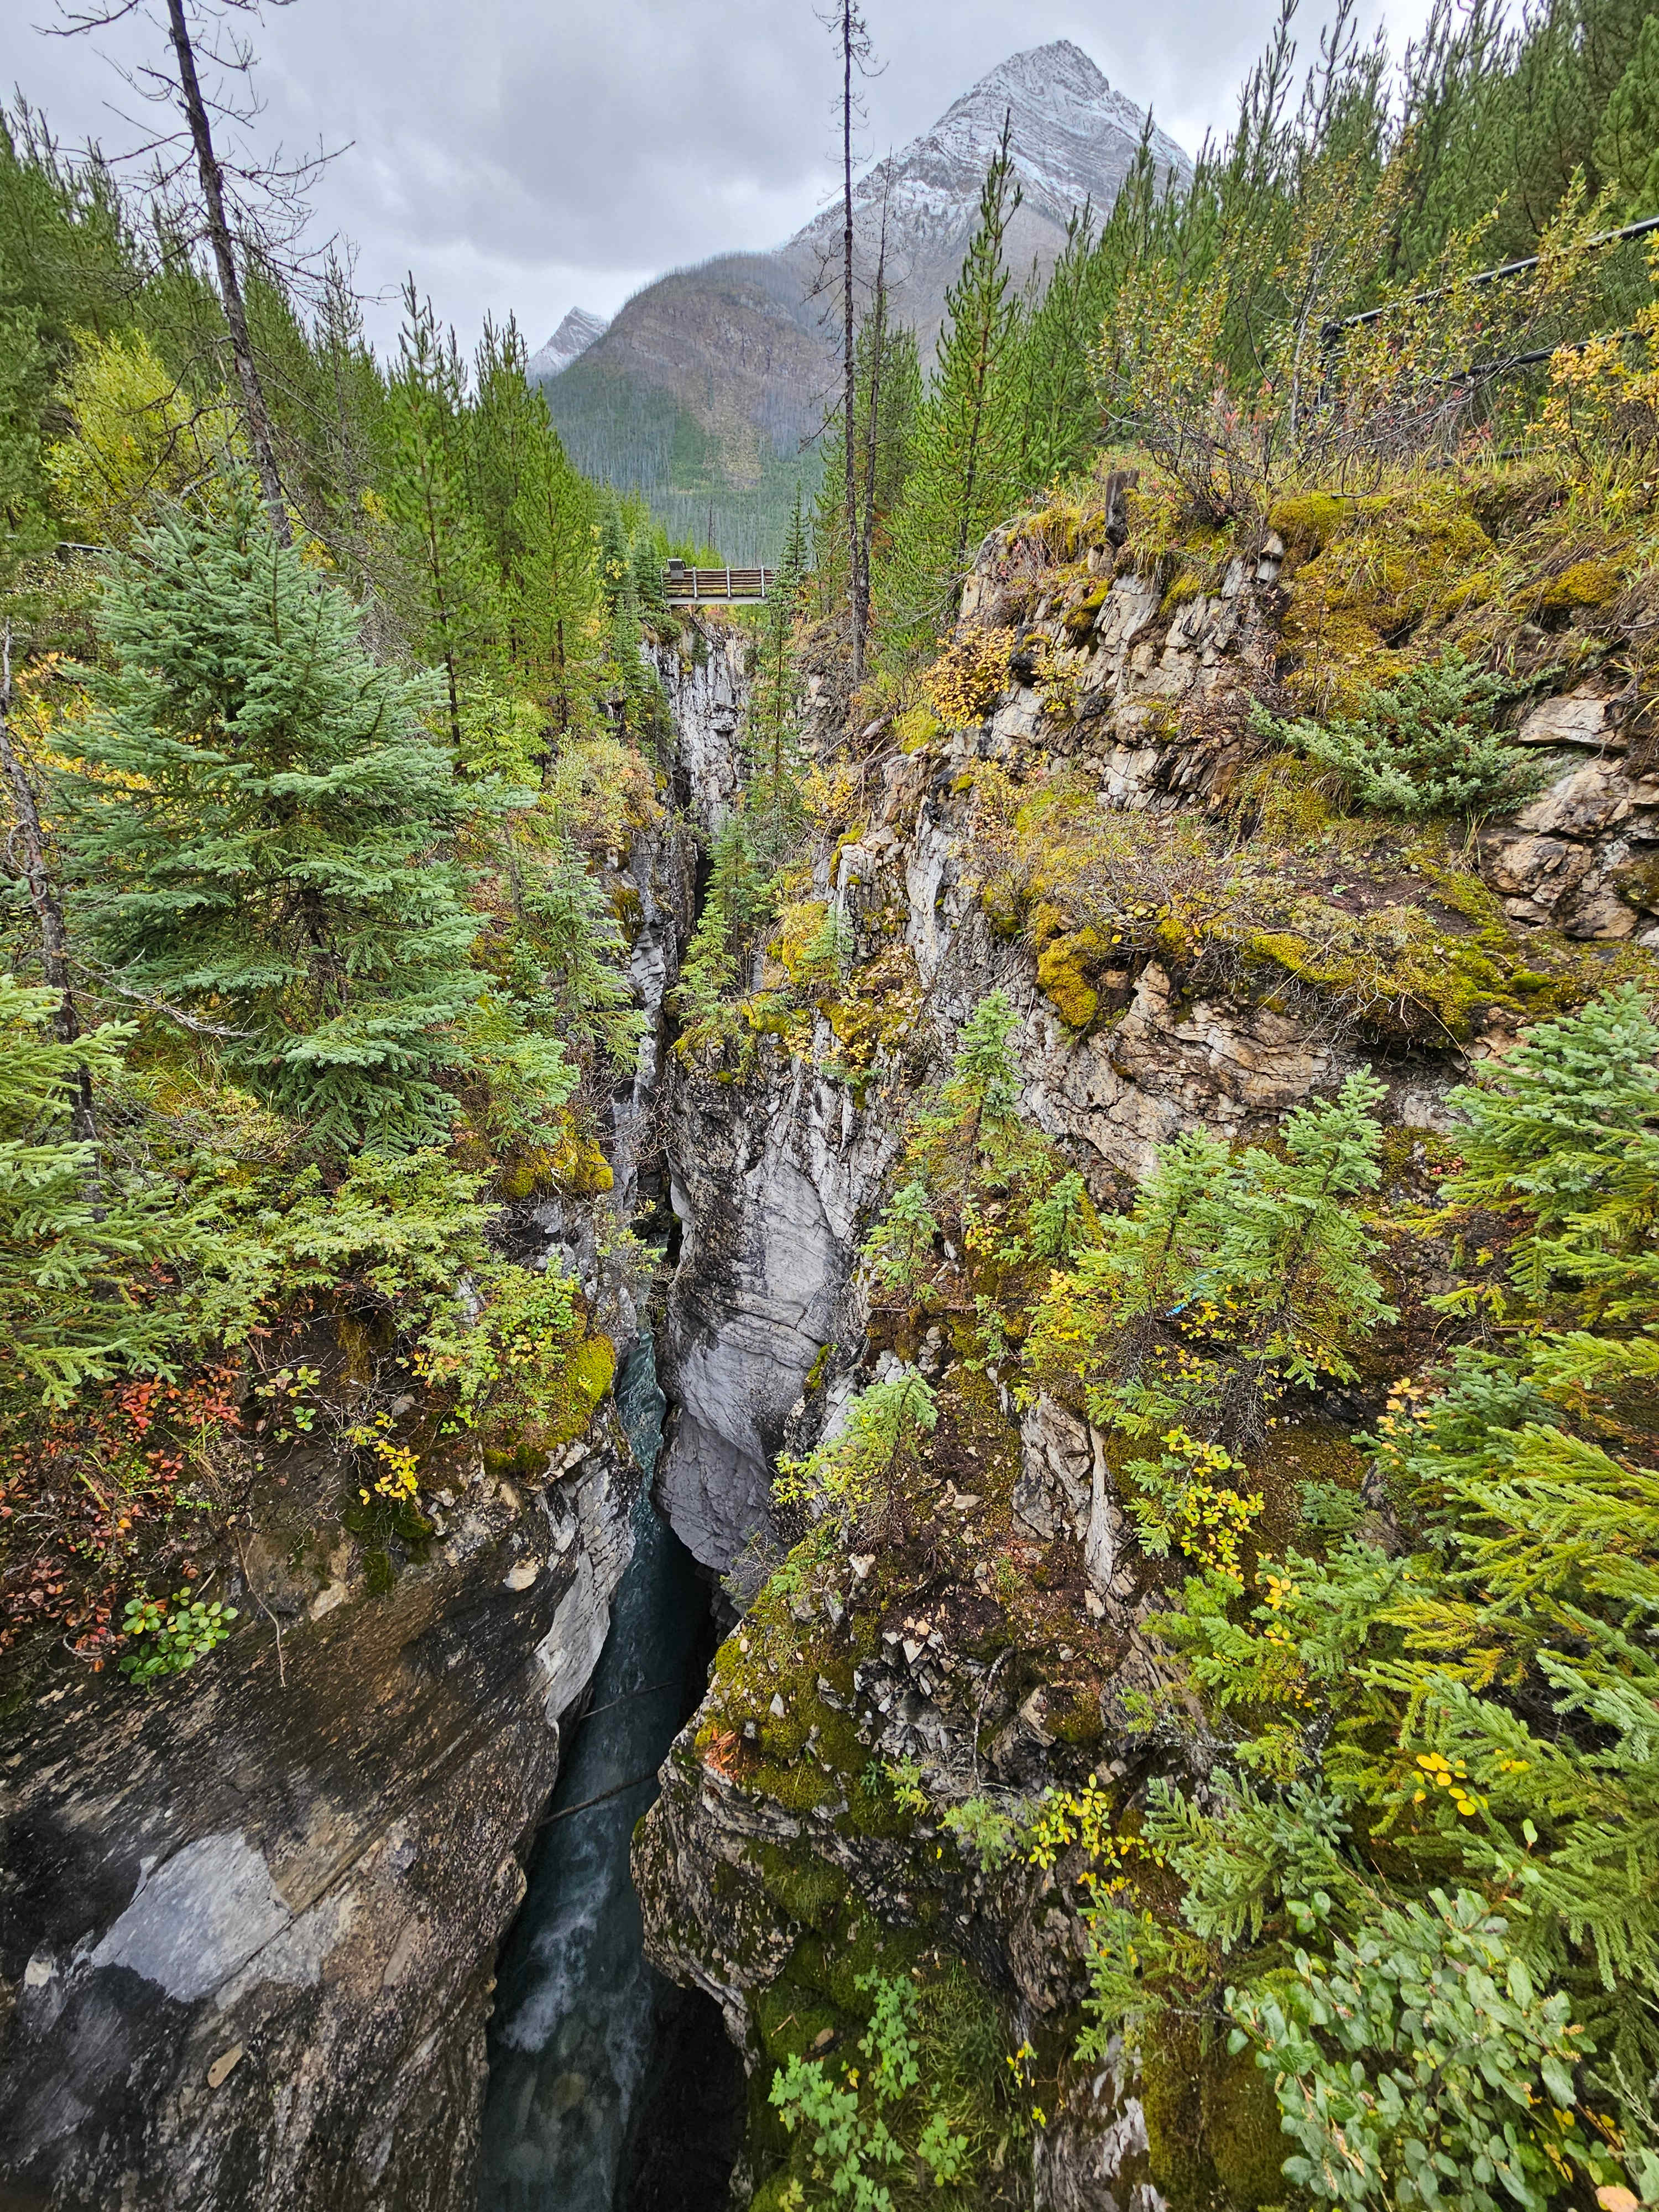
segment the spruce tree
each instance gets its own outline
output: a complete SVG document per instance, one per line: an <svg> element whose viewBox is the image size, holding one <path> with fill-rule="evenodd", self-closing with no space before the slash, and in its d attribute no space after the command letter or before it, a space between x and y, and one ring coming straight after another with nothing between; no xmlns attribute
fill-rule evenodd
<svg viewBox="0 0 1659 2212"><path fill-rule="evenodd" d="M439 334L430 303L420 301L411 278L406 285L398 366L391 387L392 460L385 495L400 567L399 611L415 654L445 672L451 741L460 742L459 685L481 656L492 631L496 597L467 475L465 374L452 340L446 345Z"/></svg>
<svg viewBox="0 0 1659 2212"><path fill-rule="evenodd" d="M434 702L431 684L374 664L360 642L361 611L272 537L245 483L222 522L170 519L115 566L100 613L104 664L83 673L95 708L80 738L81 763L64 782L73 921L118 989L214 1040L230 1072L325 1146L398 1148L442 1135L450 1115L435 1077L457 1057L451 1029L477 993L467 957L473 930L448 842L466 807L447 752L422 724Z"/></svg>
<svg viewBox="0 0 1659 2212"><path fill-rule="evenodd" d="M1012 293L1003 250L1008 225L1018 204L1006 125L981 190L977 225L957 282L947 295L947 314L935 374L921 409L906 494L894 523L881 597L894 629L904 641L924 642L953 611L968 564L983 534L1005 515L1020 488L1019 301Z"/></svg>
<svg viewBox="0 0 1659 2212"><path fill-rule="evenodd" d="M1639 988L1629 983L1563 1020L1538 1024L1502 1065L1500 1079L1490 1087L1460 1086L1448 1098L1468 1119L1458 1137L1463 1171L1445 1187L1452 1201L1480 1207L1523 1202L1535 1225L1510 1248L1514 1280L1535 1301L1606 1286L1616 1318L1642 1277L1654 1275L1652 1195L1659 1188L1659 1037ZM1600 1319L1605 1297L1592 1300Z"/></svg>
<svg viewBox="0 0 1659 2212"><path fill-rule="evenodd" d="M636 604L643 613L662 613L666 606L663 565L653 528L648 526L636 531L629 550L629 573Z"/></svg>

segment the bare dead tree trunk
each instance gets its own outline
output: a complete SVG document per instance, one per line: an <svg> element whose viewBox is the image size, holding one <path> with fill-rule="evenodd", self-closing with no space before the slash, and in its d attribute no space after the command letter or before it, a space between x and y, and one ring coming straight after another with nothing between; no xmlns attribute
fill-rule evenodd
<svg viewBox="0 0 1659 2212"><path fill-rule="evenodd" d="M209 237L214 257L246 427L273 534L283 546L292 543L275 453L272 428L250 339L233 237L225 210L222 173L214 147L182 0L167 0L167 16L182 98L195 155L205 209Z"/></svg>
<svg viewBox="0 0 1659 2212"><path fill-rule="evenodd" d="M67 932L61 897L52 876L35 793L11 731L10 718L13 698L10 624L0 630L0 774L3 774L15 819L15 836L21 843L21 872L40 935L43 978L58 996L52 1026L59 1042L70 1047L78 1042L82 1031L70 985ZM76 1139L89 1141L95 1137L89 1073L83 1063L78 1070L77 1094L72 1109L72 1127Z"/></svg>
<svg viewBox="0 0 1659 2212"><path fill-rule="evenodd" d="M872 343L865 437L865 492L857 566L860 602L860 639L867 628L870 611L873 530L876 499L881 382L885 329L885 261L887 217L884 202L872 307Z"/></svg>
<svg viewBox="0 0 1659 2212"><path fill-rule="evenodd" d="M866 598L860 567L861 541L858 514L855 423L856 380L852 149L854 117L853 76L857 15L852 0L842 0L841 33L843 78L842 112L843 173L843 413L847 531L849 560L849 601L851 615L851 682L855 688L862 682Z"/></svg>

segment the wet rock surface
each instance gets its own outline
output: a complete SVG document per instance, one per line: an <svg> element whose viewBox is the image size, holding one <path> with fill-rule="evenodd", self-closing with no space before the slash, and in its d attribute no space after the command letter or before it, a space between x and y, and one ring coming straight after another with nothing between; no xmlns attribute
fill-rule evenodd
<svg viewBox="0 0 1659 2212"><path fill-rule="evenodd" d="M459 2207L471 2200L495 1948L523 1890L516 1846L544 1802L559 1765L560 1721L591 1674L629 1547L629 1516L640 1479L621 1437L599 1434L553 1484L527 1494L480 1480L428 1565L408 1570L386 1599L356 1589L285 1644L281 1680L273 1637L244 1635L198 1673L143 1694L107 1677L48 1696L17 1725L3 1753L4 1844L0 1869L0 1963L9 2001L0 2041L0 2165L12 2203L71 2207Z"/></svg>

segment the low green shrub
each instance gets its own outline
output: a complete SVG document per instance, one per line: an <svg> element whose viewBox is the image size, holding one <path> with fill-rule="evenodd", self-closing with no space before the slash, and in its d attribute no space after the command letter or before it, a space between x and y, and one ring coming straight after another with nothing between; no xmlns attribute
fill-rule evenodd
<svg viewBox="0 0 1659 2212"><path fill-rule="evenodd" d="M1410 817L1487 812L1514 805L1537 787L1539 763L1493 724L1504 685L1453 650L1439 659L1409 668L1392 684L1373 690L1356 716L1285 722L1258 705L1252 717L1257 731L1337 773L1357 800L1369 809Z"/></svg>

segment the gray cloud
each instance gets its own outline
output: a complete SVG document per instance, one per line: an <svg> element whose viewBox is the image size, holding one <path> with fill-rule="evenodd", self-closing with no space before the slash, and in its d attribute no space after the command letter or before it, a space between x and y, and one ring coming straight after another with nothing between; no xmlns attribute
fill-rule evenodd
<svg viewBox="0 0 1659 2212"><path fill-rule="evenodd" d="M653 273L725 250L773 245L803 222L833 187L835 76L829 39L806 0L610 0L603 9L518 0L298 0L270 13L258 35L264 141L354 143L323 178L315 196L319 225L356 240L360 283L390 300L370 314L377 338L396 327L395 293L408 267L469 340L486 313L515 313L534 347L573 303L608 313ZM1014 50L1068 36L1188 147L1229 119L1238 82L1267 34L1274 0L1175 0L1169 8L1128 10L1090 0L866 0L882 72L866 86L865 155L872 159L924 129L957 94ZM17 82L69 142L95 134L113 149L131 139L106 103L132 103L89 44L25 35L10 47ZM1400 0L1387 10L1397 38L1420 27L1427 0ZM1311 13L1303 39L1311 48L1320 14Z"/></svg>

